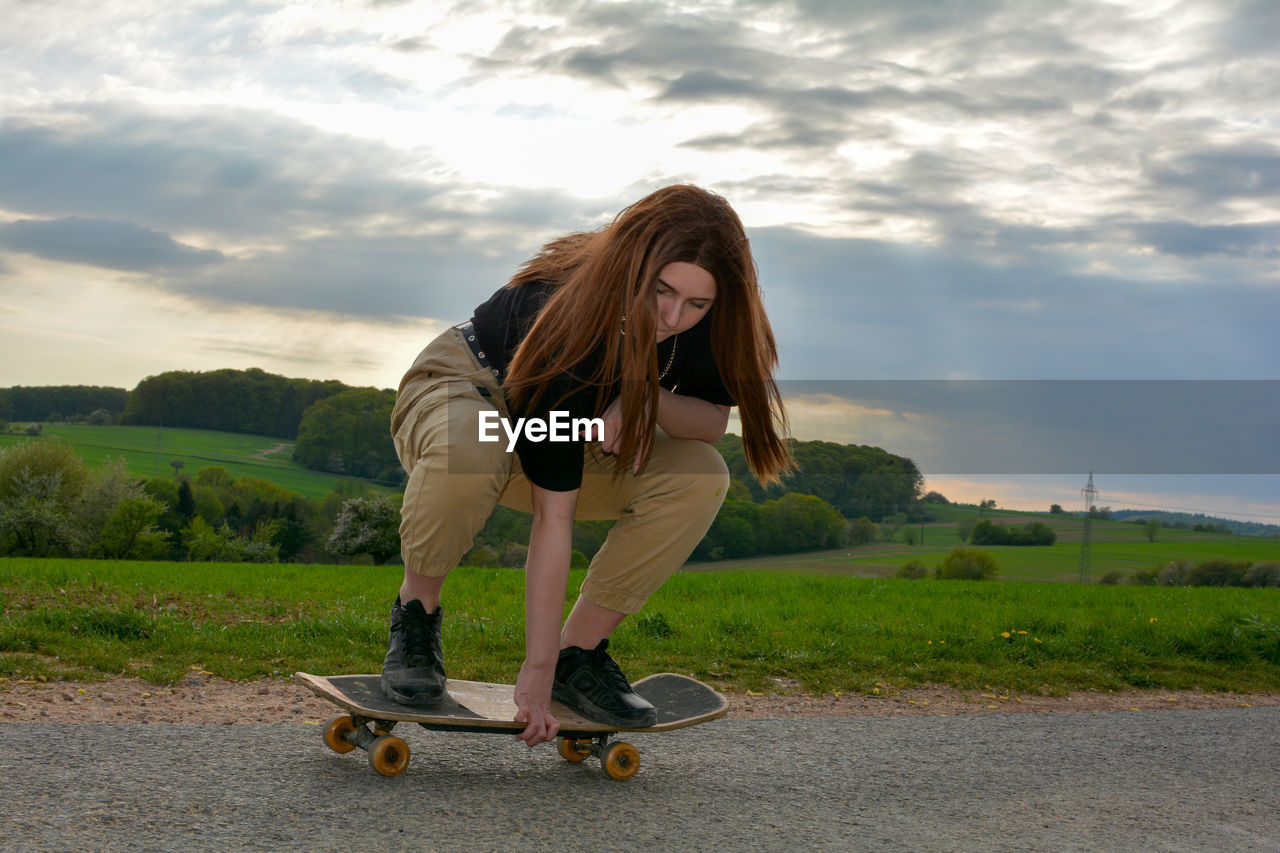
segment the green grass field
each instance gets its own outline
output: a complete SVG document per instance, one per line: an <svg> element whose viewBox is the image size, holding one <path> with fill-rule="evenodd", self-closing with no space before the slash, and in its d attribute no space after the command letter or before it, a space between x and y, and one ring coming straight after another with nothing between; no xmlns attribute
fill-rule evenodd
<svg viewBox="0 0 1280 853"><path fill-rule="evenodd" d="M88 465L98 467L109 459L124 457L132 474L148 477L174 476L171 460L180 459L185 463L181 472L193 475L206 466L222 466L237 478L250 477L268 480L286 490L314 499L324 498L339 481L359 482L368 485L368 481L309 470L291 460L294 443L275 438L217 431L136 426L97 426L47 423L39 440L61 439L72 445ZM0 449L29 439L25 436L0 435Z"/></svg>
<svg viewBox="0 0 1280 853"><path fill-rule="evenodd" d="M632 678L658 671L686 672L729 690L776 690L781 682L812 693L930 684L1023 692L1059 693L1081 689L1190 689L1249 692L1280 691L1280 592L1273 589L1156 587L906 580L825 576L778 571L679 572L616 634L613 649ZM388 611L401 577L399 568L10 559L0 561L0 677L90 679L125 674L171 684L194 666L226 678L285 677L297 669L331 674L378 670L385 650ZM515 570L460 568L446 590L445 651L451 677L509 681L520 667L523 647L523 573Z"/></svg>

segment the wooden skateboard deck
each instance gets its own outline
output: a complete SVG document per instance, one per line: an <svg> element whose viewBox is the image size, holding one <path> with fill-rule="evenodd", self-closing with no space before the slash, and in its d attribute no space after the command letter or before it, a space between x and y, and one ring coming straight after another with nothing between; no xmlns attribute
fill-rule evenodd
<svg viewBox="0 0 1280 853"><path fill-rule="evenodd" d="M379 674L324 677L298 672L294 678L318 696L348 712L330 721L325 733L326 743L337 752L348 752L357 747L367 750L370 763L381 775L396 776L408 766L409 746L389 733L398 722L416 723L430 730L516 734L525 728L525 724L515 722L514 686L449 679L446 685L448 697L434 706L406 706L387 699L381 692ZM725 716L728 707L725 698L705 684L684 676L663 672L635 682L633 689L657 709L657 724L648 728L626 729L589 720L553 699L551 711L560 723L560 753L575 764L592 755L600 759L607 774L614 779L630 778L639 767L639 754L632 745L621 742L609 743L609 736L621 731L662 732L686 727Z"/></svg>

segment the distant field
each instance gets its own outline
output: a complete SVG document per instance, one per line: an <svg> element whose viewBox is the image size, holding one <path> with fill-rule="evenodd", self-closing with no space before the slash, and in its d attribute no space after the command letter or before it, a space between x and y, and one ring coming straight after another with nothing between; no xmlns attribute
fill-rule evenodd
<svg viewBox="0 0 1280 853"><path fill-rule="evenodd" d="M1154 542L1148 542L1140 525L1094 520L1091 537L1090 579L1096 580L1108 571L1119 571L1124 575L1161 566L1173 560L1186 559L1197 562L1209 559L1243 561L1280 560L1280 539L1165 529L1159 531ZM689 565L692 570L792 570L822 574L880 577L892 575L904 564L914 558L934 567L953 549L962 546L953 523L925 524L923 544L909 546L899 542L789 555L780 555ZM999 564L1001 580L1075 582L1079 575L1083 519L999 510L982 516L1006 524L1023 524L1033 519L1047 522L1059 535L1054 546L984 546L980 549L992 553ZM962 514L949 508L954 516Z"/></svg>
<svg viewBox="0 0 1280 853"><path fill-rule="evenodd" d="M217 431L139 426L98 426L62 424L46 424L40 440L61 439L71 444L90 466L98 467L109 459L124 457L132 474L148 477L174 476L171 460L180 459L185 463L182 472L191 475L208 466L221 466L238 478L247 476L267 480L289 491L314 499L324 498L339 481L368 483L362 480L308 470L291 460L294 443L275 438ZM0 435L0 447L7 447L29 439L24 436Z"/></svg>

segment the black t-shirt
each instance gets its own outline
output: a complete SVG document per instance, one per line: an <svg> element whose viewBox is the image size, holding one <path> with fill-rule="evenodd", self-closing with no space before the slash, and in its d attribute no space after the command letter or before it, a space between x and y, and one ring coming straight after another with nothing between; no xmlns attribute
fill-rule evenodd
<svg viewBox="0 0 1280 853"><path fill-rule="evenodd" d="M536 320L552 291L548 284L534 282L525 285L500 289L476 309L472 318L479 340L495 369L505 372L517 348ZM732 406L736 404L722 382L710 345L710 316L710 312L696 326L657 344L657 359L660 373L670 361L671 367L659 381L661 387L680 394L696 397L718 405ZM581 487L584 441L530 441L522 430L515 447L525 473L534 484L552 491L570 491ZM512 417L547 419L552 408L568 412L570 418L591 418L603 415L603 409L596 410L597 388L586 386L569 374L552 383L539 401L537 410L511 410ZM607 404L617 397L618 390L615 386L604 398ZM591 373L589 365L581 365L582 373Z"/></svg>

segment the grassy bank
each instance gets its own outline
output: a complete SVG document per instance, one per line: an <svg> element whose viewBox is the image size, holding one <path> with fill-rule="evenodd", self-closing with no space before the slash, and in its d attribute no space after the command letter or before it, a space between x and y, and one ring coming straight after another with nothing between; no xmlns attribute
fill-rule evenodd
<svg viewBox="0 0 1280 853"><path fill-rule="evenodd" d="M666 670L690 673L728 689L770 689L795 684L808 692L869 690L877 684L943 684L955 687L1058 692L1080 689L1168 688L1243 691L1280 691L1280 597L1275 590L921 581L744 572L680 573L661 589L641 615L623 624L613 646L631 676ZM298 669L325 673L377 671L385 651L387 611L400 579L396 568L2 559L0 568L0 676L95 679L128 673L162 684L179 679L193 666L233 679L287 675ZM450 577L444 643L451 676L508 681L520 667L523 643L523 572L465 568Z"/></svg>

